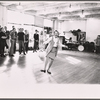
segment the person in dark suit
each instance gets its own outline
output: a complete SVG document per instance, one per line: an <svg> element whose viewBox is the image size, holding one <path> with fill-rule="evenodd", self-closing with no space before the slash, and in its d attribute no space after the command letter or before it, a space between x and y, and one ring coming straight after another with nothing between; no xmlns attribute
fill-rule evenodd
<svg viewBox="0 0 100 100"><path fill-rule="evenodd" d="M16 34L15 36L16 32L16 29L13 29L10 33L10 41L11 43L9 55L11 57L15 56L12 54L14 54L14 50L16 38Z"/></svg>
<svg viewBox="0 0 100 100"><path fill-rule="evenodd" d="M25 30L25 42L24 42L26 54L28 52L28 48L29 40L29 34L27 30Z"/></svg>
<svg viewBox="0 0 100 100"><path fill-rule="evenodd" d="M7 37L6 36L4 29L5 28L0 28L0 53L1 57L5 57L4 53L5 45L8 49L6 42Z"/></svg>
<svg viewBox="0 0 100 100"><path fill-rule="evenodd" d="M23 31L25 30L22 28L20 28L18 33L18 37L19 47L19 54L21 54L23 50L23 54L26 55L25 50L25 44L24 46L25 38L25 33Z"/></svg>
<svg viewBox="0 0 100 100"><path fill-rule="evenodd" d="M39 37L38 30L35 30L35 33L33 39L34 37L34 45L33 52L36 52L39 48Z"/></svg>
<svg viewBox="0 0 100 100"><path fill-rule="evenodd" d="M10 50L10 31L8 31L6 26L4 27L5 31L7 37L6 42L8 46L8 54Z"/></svg>
<svg viewBox="0 0 100 100"><path fill-rule="evenodd" d="M15 33L15 37L14 48L14 55L16 52L16 46L17 36L17 32L15 26L12 26L12 30L10 31L13 31L14 29Z"/></svg>

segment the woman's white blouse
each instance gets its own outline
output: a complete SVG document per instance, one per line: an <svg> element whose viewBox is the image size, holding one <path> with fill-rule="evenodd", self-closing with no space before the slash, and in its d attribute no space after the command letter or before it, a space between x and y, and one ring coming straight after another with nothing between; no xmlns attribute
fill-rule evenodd
<svg viewBox="0 0 100 100"><path fill-rule="evenodd" d="M59 43L59 38L57 38L53 37L54 43L53 47L57 47Z"/></svg>
<svg viewBox="0 0 100 100"><path fill-rule="evenodd" d="M54 44L53 47L57 47L59 43L59 38L57 38L53 37ZM44 44L45 44L49 43L52 39L52 37L49 38L49 39L44 42Z"/></svg>

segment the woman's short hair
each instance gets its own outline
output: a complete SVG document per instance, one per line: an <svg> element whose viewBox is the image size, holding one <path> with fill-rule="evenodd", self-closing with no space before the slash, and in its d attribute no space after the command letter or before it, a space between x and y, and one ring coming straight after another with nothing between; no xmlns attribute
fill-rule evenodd
<svg viewBox="0 0 100 100"><path fill-rule="evenodd" d="M57 32L59 37L59 33L56 29L54 32L54 35L56 31Z"/></svg>

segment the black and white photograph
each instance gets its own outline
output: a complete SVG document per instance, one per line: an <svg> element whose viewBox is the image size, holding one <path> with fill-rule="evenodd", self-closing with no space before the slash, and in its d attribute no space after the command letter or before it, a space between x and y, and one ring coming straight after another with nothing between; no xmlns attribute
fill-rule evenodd
<svg viewBox="0 0 100 100"><path fill-rule="evenodd" d="M98 1L39 1L0 1L0 98L59 98L100 98L100 2Z"/></svg>

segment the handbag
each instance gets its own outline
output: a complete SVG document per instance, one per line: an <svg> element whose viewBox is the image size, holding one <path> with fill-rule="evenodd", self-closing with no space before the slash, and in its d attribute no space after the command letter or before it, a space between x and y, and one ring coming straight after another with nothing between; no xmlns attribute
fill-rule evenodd
<svg viewBox="0 0 100 100"><path fill-rule="evenodd" d="M45 57L46 57L46 53L45 50L42 49L38 51L38 55L41 60L44 61Z"/></svg>

